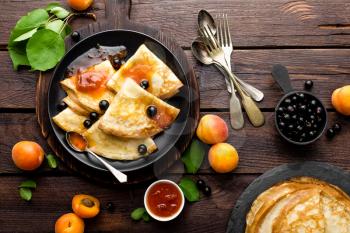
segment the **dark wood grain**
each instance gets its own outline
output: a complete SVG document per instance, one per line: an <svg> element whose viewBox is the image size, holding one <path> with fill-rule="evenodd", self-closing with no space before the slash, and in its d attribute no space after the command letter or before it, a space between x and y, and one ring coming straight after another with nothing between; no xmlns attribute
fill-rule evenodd
<svg viewBox="0 0 350 233"><path fill-rule="evenodd" d="M71 211L70 203L73 195L79 193L93 194L100 199L102 204L102 212L97 218L86 221L86 232L139 232L214 233L225 232L227 222L232 208L241 192L261 173L271 168L284 163L311 160L328 162L350 171L349 145L350 131L350 120L335 113L330 104L330 95L333 89L350 83L350 25L348 21L349 3L343 0L308 0L304 1L280 0L176 0L131 0L131 12L124 11L125 15L130 15L131 21L152 27L149 33L168 42L167 38L156 32L160 30L174 38L183 48L189 63L193 65L199 83L202 115L208 112L221 116L228 123L228 96L222 76L215 68L201 65L191 56L190 43L196 36L196 17L199 9L206 9L214 14L223 12L228 13L235 50L233 54L234 71L243 79L265 92L265 100L258 105L263 108L267 121L264 127L257 129L248 124L241 132L230 129L228 142L237 148L240 158L239 167L231 174L215 174L209 167L206 159L196 178L202 178L213 188L212 198L203 198L200 202L192 204L187 203L183 213L174 221L167 223L152 222L148 223L130 221L129 215L134 208L142 206L144 192L149 182L125 187L110 187L79 176L61 162L57 170L51 170L45 164L37 171L28 173L19 171L11 162L11 148L18 140L33 140L39 142L44 148L46 152L50 152L49 146L43 138L34 112L36 99L35 86L47 86L49 79L38 79L38 74L24 70L14 72L6 50L6 45L11 29L19 18L31 9L44 6L52 0L3 0L0 9L0 70L2 83L0 89L0 233L40 233L53 232L54 222L60 215ZM310 79L314 81L313 93L320 97L329 110L329 125L339 121L343 127L342 132L331 141L323 137L314 144L306 147L296 147L285 142L278 136L274 127L272 110L282 94L270 76L271 66L277 63L285 65L289 70L293 86L298 89L302 88L304 80ZM92 26L85 32L101 30L106 15L119 15L119 11L105 6L105 0L94 0L93 11L97 16L98 26ZM33 200L27 203L19 199L17 185L26 178L34 178L38 183L38 187L33 194ZM178 161L164 173L155 173L155 179L168 178L178 181L184 174L183 164ZM91 19L79 18L71 22L75 30L92 22ZM106 211L105 204L110 200L117 206L113 214ZM41 117L41 125L47 124L47 117ZM67 0L57 0L65 6ZM43 92L38 98L45 97L47 93ZM162 165L152 167L154 172ZM47 130L43 127L43 134L47 136ZM119 21L112 21L113 25L118 25ZM140 26L135 24L134 29L139 30ZM184 52L178 48L177 53Z"/></svg>
<svg viewBox="0 0 350 233"><path fill-rule="evenodd" d="M33 232L40 233L53 232L55 222L58 217L63 214L71 211L71 199L75 194L82 193L90 194L98 197L101 202L102 209L100 214L96 218L85 221L86 225L86 232L96 233L101 232L109 233L116 232L144 232L161 233L165 232L178 233L204 233L224 232L234 201L246 187L256 176L254 175L232 175L212 176L197 176L194 178L201 178L211 185L213 194L210 198L203 197L201 201L192 204L186 203L183 213L174 221L167 223L162 223L154 221L148 223L131 221L130 214L132 210L143 205L143 197L147 184L122 190L105 187L100 185L92 184L89 181L75 177L39 177L35 178L38 183L38 188L34 191L32 200L29 204L19 199L17 187L20 182L24 180L22 177L2 177L0 180L0 187L8 187L0 190L1 197L0 202L0 225L5 227L0 228L0 233L22 233ZM105 207L107 202L113 202L115 206L115 211L111 213L107 211ZM215 215L215 221L212 220Z"/></svg>
<svg viewBox="0 0 350 233"><path fill-rule="evenodd" d="M311 0L305 1L299 0L295 1L289 0L248 0L244 1L236 0L216 0L218 1L204 0L199 3L195 0L184 0L180 1L164 0L160 1L156 0L134 0L131 15L131 19L137 22L141 22L165 31L171 31L174 37L178 38L179 42L182 46L188 47L193 39L196 37L197 25L197 15L200 9L207 9L214 15L220 13L227 13L232 33L232 39L235 47L265 47L288 46L349 46L350 30L348 18L348 5L342 0L326 1L328 0ZM329 25L325 28L323 25Z"/></svg>
<svg viewBox="0 0 350 233"><path fill-rule="evenodd" d="M297 89L302 89L305 80L313 80L315 84L312 91L323 101L327 108L331 108L330 101L330 96L333 90L338 87L350 83L350 49L285 49L281 50L236 50L233 55L233 62L235 73L245 80L263 91L266 97L260 105L260 107L273 109L282 94L279 88L274 82L270 74L272 66L277 63L281 63L287 67L291 75L293 86ZM35 108L35 92L34 88L37 78L35 73L27 71L13 72L11 63L6 51L0 51L0 59L2 59L4 65L0 67L0 73L7 79L3 79L3 85L0 85L0 108ZM185 53L190 63L194 65L194 70L198 80L200 90L201 102L201 108L207 109L214 108L228 108L228 100L229 96L225 89L225 83L222 76L215 67L209 66L205 66L197 62L188 49Z"/></svg>
<svg viewBox="0 0 350 233"><path fill-rule="evenodd" d="M335 0L331 2L324 0L295 1L287 0L262 0L258 1L252 0L243 1L237 0L222 0L216 1L202 0L199 5L197 0L183 0L179 1L167 0L160 1L156 0L132 0L132 6L131 19L136 22L169 32L178 39L181 46L189 47L190 43L196 36L196 19L199 9L207 9L214 14L224 12L228 14L232 32L234 45L238 47L255 47L294 46L349 46L350 30L348 19L348 5L342 0ZM0 44L7 43L9 31L14 26L16 21L30 9L43 6L50 1L34 0L19 0L15 1L4 0L0 9L0 23L4 35L0 39ZM104 16L104 1L97 0L94 5L94 9L99 19ZM85 18L74 21L75 26L80 26L87 22ZM64 3L64 0L58 1Z"/></svg>
<svg viewBox="0 0 350 233"><path fill-rule="evenodd" d="M344 130L332 140L329 140L324 136L314 144L304 147L298 147L285 142L278 134L274 127L273 113L264 113L267 120L266 124L261 128L257 129L251 126L246 118L246 125L244 129L239 131L229 130L229 138L227 142L235 146L239 152L240 160L239 167L233 172L238 173L261 173L280 164L301 161L312 160L316 161L329 162L350 171L350 158L349 156L350 146L347 142L350 136L350 131L346 130L350 125L350 119L343 117L336 113L332 112L329 115L329 126L336 122L340 122ZM39 127L37 126L34 114L0 114L0 132L7 136L3 138L0 145L2 149L2 156L0 156L0 174L14 174L18 172L11 160L11 148L18 140L34 140L40 142L48 150L45 142L41 137ZM182 163L177 163L167 172L171 174L182 174L184 170ZM199 173L206 174L214 174L206 161L203 165ZM229 124L228 112L215 112L211 114L216 114L220 116ZM157 163L153 168L153 171L158 171L160 164ZM67 174L67 170L62 166L59 171ZM44 165L43 172L48 172Z"/></svg>

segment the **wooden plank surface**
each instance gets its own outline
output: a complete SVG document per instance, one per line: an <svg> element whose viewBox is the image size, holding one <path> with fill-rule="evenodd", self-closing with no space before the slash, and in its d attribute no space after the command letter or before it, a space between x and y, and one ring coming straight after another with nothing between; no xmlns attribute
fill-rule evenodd
<svg viewBox="0 0 350 233"><path fill-rule="evenodd" d="M201 178L207 182L212 188L212 196L209 198L203 197L201 201L191 204L186 202L186 207L180 216L175 220L168 223L164 223L153 221L149 223L139 222L133 222L129 215L133 209L143 205L143 197L147 183L139 186L120 190L93 184L86 180L75 177L39 177L35 178L38 183L38 187L33 193L33 198L31 202L27 203L19 199L17 185L24 180L22 177L1 177L0 182L0 186L5 188L0 189L0 217L0 233L25 233L30 232L41 233L52 232L54 228L54 224L57 218L64 213L71 212L71 198L78 193L86 193L98 197L101 202L101 212L96 218L85 221L86 225L86 232L96 233L101 232L109 233L116 232L121 232L125 233L134 232L144 232L161 233L165 232L178 233L186 233L190 232L197 233L209 233L224 232L230 214L234 203L240 194L256 176L254 175L238 175L230 174L219 176L196 176L195 178ZM115 207L115 212L110 212L106 210L106 202L112 202ZM175 181L181 177L174 177Z"/></svg>
<svg viewBox="0 0 350 233"><path fill-rule="evenodd" d="M232 31L234 45L238 47L253 47L298 46L349 46L350 32L348 13L350 4L341 0L330 1L326 0L291 1L287 0L248 0L244 1L236 0L219 0L215 1L207 0L201 1L199 5L197 0L132 0L131 19L156 28L171 32L182 46L188 47L196 35L196 19L199 9L208 9L214 14L223 12L228 13ZM0 44L7 43L9 31L14 25L16 21L30 9L43 6L46 1L36 0L4 0L0 9L0 24L4 35L0 39ZM104 5L103 0L95 0L94 8L99 18L104 17ZM79 19L74 22L75 27L86 23L86 19ZM64 4L64 0L58 0Z"/></svg>
<svg viewBox="0 0 350 233"><path fill-rule="evenodd" d="M137 22L141 22L160 29L170 31L178 40L182 46L188 47L196 35L197 27L197 15L200 9L206 9L214 15L220 13L228 13L229 21L231 27L233 44L237 47L259 47L294 46L300 47L313 46L349 46L350 29L349 24L348 12L350 8L350 2L342 0L292 0L247 0L243 1L239 0L218 0L214 1L208 0L200 1L200 3L196 0L180 0L176 1L170 0L134 0L131 15L131 19Z"/></svg>
<svg viewBox="0 0 350 233"><path fill-rule="evenodd" d="M150 223L138 223L131 221L129 214L133 209L142 205L143 195L148 183L120 188L106 187L75 176L62 163L57 170L51 170L45 165L35 173L24 173L15 168L11 160L11 148L18 140L33 140L42 144L46 152L51 152L40 134L35 115L35 87L38 74L23 70L17 72L13 71L6 49L9 32L19 18L31 9L45 6L50 0L4 0L0 9L0 54L2 82L0 86L0 197L0 233L41 233L52 232L55 220L62 214L71 211L70 203L73 195L77 193L85 193L97 196L102 202L102 212L97 218L86 221L86 232L180 232L209 233L224 232L231 211L238 196L260 173L283 163L311 160L328 162L350 171L350 146L348 142L350 120L334 112L330 103L330 95L333 89L350 83L350 24L348 16L350 2L342 0L258 0L219 0L215 1L203 0L132 0L131 20L171 33L184 49L188 58L194 66L200 87L202 115L208 112L221 116L228 123L228 96L222 76L215 68L201 65L193 57L190 50L190 43L197 36L196 27L196 15L200 9L207 9L214 15L221 12L228 13L235 50L233 56L233 62L235 73L264 92L266 97L259 106L263 108L267 121L264 127L257 129L248 124L242 131L230 131L228 142L237 147L240 157L239 167L233 174L219 175L213 173L206 160L196 178L202 178L213 188L213 195L197 203L187 204L183 213L174 221L165 224L154 221ZM274 126L272 110L282 94L270 75L271 67L278 62L285 65L289 70L293 86L297 89L302 89L304 80L312 79L315 84L312 92L321 98L329 110L329 124L340 121L344 130L331 141L323 137L313 145L302 147L296 147L285 142L278 136ZM28 178L33 178L39 183L31 202L27 203L19 199L17 187L19 183ZM165 174L156 178L169 177L177 182L184 174L183 165L179 162ZM95 0L93 10L100 21L105 17L105 0ZM90 19L79 18L71 22L74 29L91 22ZM117 208L111 213L106 210L105 206L108 201L112 201ZM66 0L57 0L66 6Z"/></svg>
<svg viewBox="0 0 350 233"><path fill-rule="evenodd" d="M233 55L233 63L235 73L245 80L263 91L266 97L259 105L263 108L274 108L277 102L282 95L281 91L272 78L271 73L272 66L277 63L285 65L289 70L293 86L297 89L302 89L305 80L314 80L315 85L312 91L323 101L327 108L331 108L330 99L331 94L334 89L346 83L350 83L350 49L284 49L280 50L236 50ZM7 79L3 79L3 85L0 85L0 108L35 108L35 86L37 73L35 73L23 70L18 72L13 72L10 59L6 51L0 51L0 57L4 65L0 66L0 72ZM219 109L229 107L227 106L229 96L225 89L225 83L223 77L215 67L203 65L197 62L190 51L185 51L190 62L194 65L194 69L199 81L201 102L201 108L207 109L214 108Z"/></svg>
<svg viewBox="0 0 350 233"><path fill-rule="evenodd" d="M229 128L229 137L228 142L236 147L239 153L240 159L239 168L233 172L238 173L262 173L269 169L284 163L312 160L316 161L331 162L336 165L350 171L350 156L349 158L350 144L347 142L350 137L350 131L345 129L350 126L349 120L333 112L329 113L329 126L339 121L344 129L337 137L330 141L324 136L313 145L302 147L298 147L285 142L278 134L275 129L274 122L273 113L269 112L265 112L267 123L261 128L257 129L250 125L246 118L246 128L239 131L235 131ZM0 156L0 174L13 174L18 172L11 160L11 148L18 140L34 140L46 146L40 135L39 127L37 125L35 115L31 113L10 113L6 114L0 114L0 132L7 137L3 137L0 145L2 149L2 156ZM200 174L215 174L209 167L207 160L203 165ZM184 173L183 166L176 165L168 173ZM220 116L229 124L229 116L227 112L211 112ZM45 166L39 171L47 173L49 169ZM67 171L64 167L60 167L59 172L66 173ZM202 115L207 113L203 112Z"/></svg>

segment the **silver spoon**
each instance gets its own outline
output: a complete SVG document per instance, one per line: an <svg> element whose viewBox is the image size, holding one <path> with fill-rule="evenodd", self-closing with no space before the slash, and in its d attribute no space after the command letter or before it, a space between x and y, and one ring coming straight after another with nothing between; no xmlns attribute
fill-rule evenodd
<svg viewBox="0 0 350 233"><path fill-rule="evenodd" d="M78 152L87 152L92 155L102 163L114 176L120 183L124 183L127 182L127 175L126 175L118 170L116 169L88 148L88 143L85 137L82 135L75 132L66 132L66 140L70 147L74 150ZM82 143L81 148L80 148L72 143L72 140L71 142L73 136L76 137L80 137L79 140L81 140Z"/></svg>
<svg viewBox="0 0 350 233"><path fill-rule="evenodd" d="M230 123L233 129L241 129L244 125L244 120L241 106L240 101L237 96L235 92L235 91L231 92L230 103ZM198 60L202 63L206 65L210 65L214 63L212 58L208 55L204 47L205 46L202 41L196 40L194 41L193 41L191 45L191 49L193 54L196 58ZM231 85L231 90L234 90L233 82L230 80L229 84ZM219 67L222 72L224 73L220 67Z"/></svg>
<svg viewBox="0 0 350 233"><path fill-rule="evenodd" d="M199 28L209 27L213 34L216 34L216 26L214 18L210 15L210 13L205 10L201 10L198 14L198 24ZM245 82L239 78L235 75L234 76L237 81L242 87L255 101L260 102L264 97L264 93L259 90L251 85ZM227 85L229 86L233 85L228 83L228 80L226 80ZM228 64L230 69L231 65L232 64ZM230 92L229 87L228 90Z"/></svg>

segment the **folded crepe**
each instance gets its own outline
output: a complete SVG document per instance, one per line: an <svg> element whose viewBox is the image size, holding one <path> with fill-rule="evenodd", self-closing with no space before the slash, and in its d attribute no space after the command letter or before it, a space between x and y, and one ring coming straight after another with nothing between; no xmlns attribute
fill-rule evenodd
<svg viewBox="0 0 350 233"><path fill-rule="evenodd" d="M83 134L86 138L88 142L88 147L94 152L99 155L110 159L117 160L135 160L148 155L157 149L157 146L151 138L144 138L138 139L124 138L118 137L104 133L103 131L98 128L99 121L97 121ZM138 145L144 144L147 148L147 154L141 155L138 151Z"/></svg>
<svg viewBox="0 0 350 233"><path fill-rule="evenodd" d="M162 99L170 98L178 92L179 88L183 86L181 82L168 66L153 53L143 44L138 49L135 53L113 76L108 82L107 85L109 88L114 89L117 93L122 87L124 82L129 78L133 79L138 85L144 80L148 81L149 86L146 90L152 94Z"/></svg>
<svg viewBox="0 0 350 233"><path fill-rule="evenodd" d="M327 183L310 177L298 177L274 186L259 195L252 205L246 219L247 226L245 232L250 233L307 232L323 232L327 233L346 232L350 232L350 200L349 196L336 186Z"/></svg>
<svg viewBox="0 0 350 233"><path fill-rule="evenodd" d="M180 110L170 105L143 89L132 79L126 79L122 87L114 98L106 112L101 118L99 128L106 133L121 137L136 138L144 138L151 137L162 131L169 126L176 118ZM147 113L147 109L151 106L156 107L157 113L151 118Z"/></svg>
<svg viewBox="0 0 350 233"><path fill-rule="evenodd" d="M146 156L151 153L157 149L155 142L150 138L133 139L127 138L122 138L111 135L106 134L98 128L99 120L94 123L89 129L86 129L83 124L86 119L86 116L80 115L72 110L70 107L68 107L53 118L53 120L59 127L65 131L71 131L76 132L85 136L88 142L88 147L94 152L99 155L110 159L117 160L135 160L141 157ZM147 153L142 155L138 151L138 145L144 144L147 148Z"/></svg>
<svg viewBox="0 0 350 233"><path fill-rule="evenodd" d="M57 125L66 132L71 131L81 134L86 131L86 129L83 124L86 119L87 119L86 116L80 115L75 112L69 107L68 107L62 111L58 114L52 118L56 125Z"/></svg>
<svg viewBox="0 0 350 233"><path fill-rule="evenodd" d="M112 91L107 88L107 84L108 80L112 77L115 71L111 64L109 60L107 60L101 63L90 67L85 70L80 70L74 75L60 82L63 88L67 93L71 100L84 109L88 112L93 112L103 113L99 107L100 100L106 100L109 102L113 99L114 95Z"/></svg>

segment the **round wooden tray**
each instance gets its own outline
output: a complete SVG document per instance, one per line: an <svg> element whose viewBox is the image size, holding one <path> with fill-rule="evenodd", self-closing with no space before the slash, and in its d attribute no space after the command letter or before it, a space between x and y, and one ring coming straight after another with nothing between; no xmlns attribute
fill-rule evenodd
<svg viewBox="0 0 350 233"><path fill-rule="evenodd" d="M195 131L199 117L199 90L197 81L192 68L188 62L186 56L181 47L176 44L171 38L159 31L146 26L133 23L129 19L129 15L131 8L130 0L106 0L106 19L90 24L83 28L77 30L80 34L82 39L101 31L117 29L128 29L144 33L158 40L170 50L177 58L184 71L189 82L189 87L193 97L193 100L190 105L189 118L185 128L184 133L180 138L173 149L154 164L145 168L134 172L128 173L128 184L137 183L154 178L156 173L161 174L167 169L179 158L190 142ZM87 178L96 182L108 184L119 184L112 175L107 172L96 171L79 162L65 151L53 133L49 122L47 97L48 87L54 71L41 74L38 80L36 90L36 112L38 121L41 128L42 134L55 154L73 171ZM68 37L66 40L66 50L69 50L75 43Z"/></svg>

